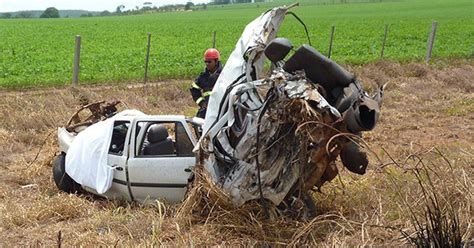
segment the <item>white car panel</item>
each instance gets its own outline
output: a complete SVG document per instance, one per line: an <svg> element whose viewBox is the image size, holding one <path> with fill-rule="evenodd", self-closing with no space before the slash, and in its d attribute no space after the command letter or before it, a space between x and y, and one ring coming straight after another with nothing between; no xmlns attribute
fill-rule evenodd
<svg viewBox="0 0 474 248"><path fill-rule="evenodd" d="M186 186L191 175L191 169L195 164L196 160L195 157L181 157L171 156L167 157L157 156L152 157L146 157L130 158L128 161L128 170L133 198L137 200L151 198L149 199L166 198L168 201L175 202L182 200L184 196Z"/></svg>
<svg viewBox="0 0 474 248"><path fill-rule="evenodd" d="M72 142L76 136L69 132L63 127L59 127L61 128L58 128L58 136L59 150L62 152L67 153L67 151Z"/></svg>
<svg viewBox="0 0 474 248"><path fill-rule="evenodd" d="M111 166L115 168L114 172L114 176L111 188L104 194L107 198L118 199L124 199L129 201L133 200L132 199L129 192L126 175L126 171L127 155L121 155L108 154L108 162L109 166Z"/></svg>
<svg viewBox="0 0 474 248"><path fill-rule="evenodd" d="M195 165L196 159L192 153L186 156L168 155L138 155L140 146L145 138L146 133L145 126L141 126L140 130L136 129L137 123L143 122L166 123L181 123L184 128L186 134L193 146L197 142L192 133L192 131L188 125L184 116L178 115L152 116L147 115L143 116L121 116L116 118L113 122L121 122L125 121L130 122L127 132L123 152L116 150L107 154L107 165L114 168L112 185L108 191L103 194L99 194L93 188L82 186L86 191L112 199L121 199L129 201L135 200L140 202L151 201L155 199L165 199L171 202L176 202L181 201L184 197L191 173L192 169ZM66 152L75 135L62 128L58 128L58 135L59 145L61 151Z"/></svg>

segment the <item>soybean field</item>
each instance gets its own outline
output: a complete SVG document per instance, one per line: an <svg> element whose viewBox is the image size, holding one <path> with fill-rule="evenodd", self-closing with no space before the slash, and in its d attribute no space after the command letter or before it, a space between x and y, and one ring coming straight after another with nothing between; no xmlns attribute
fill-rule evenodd
<svg viewBox="0 0 474 248"><path fill-rule="evenodd" d="M202 52L213 44L213 32L216 31L216 47L222 52L224 62L231 52L245 25L270 7L290 3L281 0L268 3L235 5L229 6L211 6L206 10L187 12L171 12L142 15L83 18L39 19L0 19L0 89L67 85L71 83L75 35L81 35L80 84L139 81L143 79L148 32L152 34L149 67L149 78L156 80L195 77L203 67ZM291 10L306 23L312 45L324 54L328 51L331 28L335 27L331 58L340 63L362 64L380 59L384 28L388 24L388 34L384 52L384 59L401 61L424 60L432 22L437 20L438 26L433 51L433 58L472 58L474 34L474 3L470 0L435 0L406 0L359 3L351 2L343 4L332 1L301 1L300 6ZM295 46L309 42L302 25L293 16L287 16L278 36L289 38Z"/></svg>

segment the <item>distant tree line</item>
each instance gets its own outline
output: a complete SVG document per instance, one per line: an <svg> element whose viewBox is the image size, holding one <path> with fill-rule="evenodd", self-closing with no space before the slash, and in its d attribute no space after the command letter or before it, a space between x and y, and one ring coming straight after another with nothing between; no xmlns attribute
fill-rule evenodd
<svg viewBox="0 0 474 248"><path fill-rule="evenodd" d="M58 10L53 7L51 7L43 11L32 10L26 11L10 12L4 13L0 13L0 19L23 18L61 18L59 17L66 18L72 17L89 16L96 16L100 14L100 12L95 11L73 10Z"/></svg>
<svg viewBox="0 0 474 248"><path fill-rule="evenodd" d="M15 15L14 15L11 13L2 13L0 17L0 18L4 19L17 18L32 18L34 17L33 13L26 11L23 11L19 12Z"/></svg>
<svg viewBox="0 0 474 248"><path fill-rule="evenodd" d="M10 12L0 14L0 19L21 18L59 18L60 16L59 12L56 8L52 7L48 7L45 11L24 11L9 13Z"/></svg>
<svg viewBox="0 0 474 248"><path fill-rule="evenodd" d="M265 2L265 0L214 0L210 3L220 5L224 4L237 3L246 3L261 2Z"/></svg>
<svg viewBox="0 0 474 248"><path fill-rule="evenodd" d="M159 7L153 6L151 2L148 1L143 3L142 7L138 6L125 10L125 5L121 5L117 6L114 12L112 12L105 10L99 13L95 12L96 13L90 12L81 13L79 17L107 16L120 15L131 15L144 14L158 12L190 11L193 10L206 10L208 5L204 3L200 4L195 4L191 1L189 1L185 4L178 4L166 5ZM15 18L33 18L38 17L37 11L22 11L15 14L11 13L4 13L0 14L0 18L4 19ZM41 18L60 18L60 11L54 7L49 7L43 12L39 16ZM261 2L265 2L265 0L211 0L210 4L219 4L240 3ZM69 17L69 14L62 17Z"/></svg>
<svg viewBox="0 0 474 248"><path fill-rule="evenodd" d="M180 11L203 10L207 10L207 4L195 4L189 1L185 4L181 4L165 5L160 7L152 6L152 2L144 2L142 7L136 6L134 8L126 10L124 5L120 5L116 7L115 13L109 13L111 12L106 13L102 12L101 15L132 15L149 13L160 12L169 12Z"/></svg>

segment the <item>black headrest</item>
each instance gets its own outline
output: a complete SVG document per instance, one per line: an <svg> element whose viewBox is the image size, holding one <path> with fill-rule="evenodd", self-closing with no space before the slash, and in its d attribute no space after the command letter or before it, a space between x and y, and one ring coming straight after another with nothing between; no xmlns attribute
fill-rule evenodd
<svg viewBox="0 0 474 248"><path fill-rule="evenodd" d="M149 142L154 143L160 142L164 140L168 137L168 133L166 128L164 125L158 124L154 124L149 129L147 138Z"/></svg>
<svg viewBox="0 0 474 248"><path fill-rule="evenodd" d="M279 61L284 59L285 57L293 47L291 43L288 39L284 38L276 38L270 42L265 48L264 52L265 56L275 63Z"/></svg>
<svg viewBox="0 0 474 248"><path fill-rule="evenodd" d="M304 70L307 76L312 82L321 84L326 90L328 92L337 87L346 87L355 80L354 76L339 65L323 55L311 46L306 45L302 45L286 62L283 68L286 71L292 73L298 70Z"/></svg>

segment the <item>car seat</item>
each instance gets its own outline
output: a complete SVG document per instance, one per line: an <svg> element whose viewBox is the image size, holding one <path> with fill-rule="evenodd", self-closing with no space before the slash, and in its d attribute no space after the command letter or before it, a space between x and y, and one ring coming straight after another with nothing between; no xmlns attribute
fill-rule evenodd
<svg viewBox="0 0 474 248"><path fill-rule="evenodd" d="M329 103L334 106L337 100L342 93L342 89L348 86L355 81L355 77L341 66L331 60L320 53L312 47L307 45L302 45L286 62L283 67L284 70L288 72L293 73L298 70L304 70L306 77L314 83L319 83L329 95L324 96Z"/></svg>
<svg viewBox="0 0 474 248"><path fill-rule="evenodd" d="M173 141L168 137L168 133L166 127L160 124L155 124L150 127L147 135L147 139L148 143L144 145L143 155L170 155L175 154L175 151Z"/></svg>

